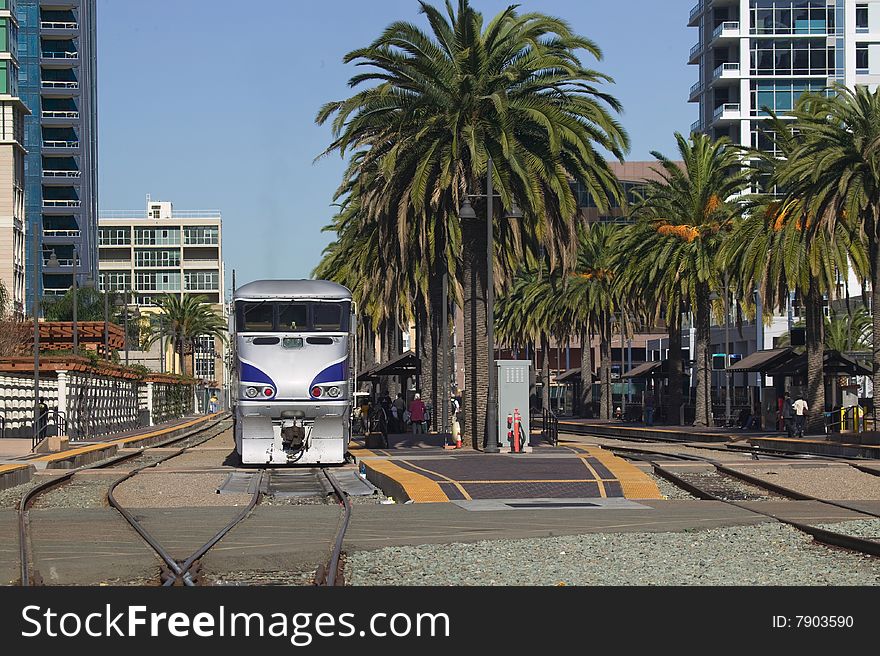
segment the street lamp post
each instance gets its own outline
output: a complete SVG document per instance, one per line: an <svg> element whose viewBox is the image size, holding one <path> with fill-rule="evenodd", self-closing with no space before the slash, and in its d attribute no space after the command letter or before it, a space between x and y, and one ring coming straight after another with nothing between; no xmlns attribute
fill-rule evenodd
<svg viewBox="0 0 880 656"><path fill-rule="evenodd" d="M74 356L78 355L79 348L77 314L78 307L77 290L77 262L78 254L75 246L73 249L73 274L72 278L73 302L72 316L73 330L73 352Z"/></svg>
<svg viewBox="0 0 880 656"><path fill-rule="evenodd" d="M39 282L39 275L41 258L39 248L39 235L35 230L33 240L33 279L32 283L33 303L34 343L34 414L32 448L36 446L40 438L40 398L39 387L40 383L39 372L39 358L40 346L39 323L40 305Z"/></svg>
<svg viewBox="0 0 880 656"><path fill-rule="evenodd" d="M487 183L485 196L487 200L487 268L486 289L488 384L486 419L486 440L485 453L496 453L500 451L498 442L497 409L494 356L494 225L493 218L494 214L493 159L489 157L487 167ZM476 219L476 214L466 198L459 213L460 219ZM522 214L514 204L507 214L507 218L521 218ZM473 197L484 197L480 194L469 194Z"/></svg>
<svg viewBox="0 0 880 656"><path fill-rule="evenodd" d="M105 356L109 359L110 355L109 348L109 292L108 285L104 285L102 289L103 294L104 314L104 322L103 339ZM109 277L105 279L109 282Z"/></svg>

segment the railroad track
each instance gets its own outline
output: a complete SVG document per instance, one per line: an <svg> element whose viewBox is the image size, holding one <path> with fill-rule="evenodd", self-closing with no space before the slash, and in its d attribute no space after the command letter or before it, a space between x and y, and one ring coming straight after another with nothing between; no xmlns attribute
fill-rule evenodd
<svg viewBox="0 0 880 656"><path fill-rule="evenodd" d="M685 454L671 454L663 452L609 447L609 451L618 453L625 458L644 461L651 465L655 473L697 497L706 500L719 501L756 514L771 518L812 536L818 542L827 546L840 547L875 557L880 556L880 538L865 538L846 534L792 520L745 504L749 501L762 500L766 497L741 492L727 482L734 479L776 495L795 500L808 500L843 509L875 519L880 518L880 514L837 501L816 497L769 482L739 471L705 457ZM710 475L705 477L673 471L659 463L658 459L669 459L686 460L711 465L714 469Z"/></svg>
<svg viewBox="0 0 880 656"><path fill-rule="evenodd" d="M114 469L123 464L130 466L131 461L139 459L145 463L113 482L107 493L109 503L119 511L131 524L130 514L115 503L112 493L116 486L146 468L155 466L180 455L189 449L208 441L228 430L231 423L226 419L220 419L206 426L202 426L190 432L141 449L118 455L100 462L70 470L59 476L46 481L32 488L21 498L18 508L19 530L19 550L21 581L22 586L40 585L44 582L34 563L29 509L40 496L65 484L69 483L80 473L87 470L106 469ZM186 574L192 572L194 564L204 552L191 562L185 562L186 568L178 563L179 575L171 578L171 584L180 579L186 584ZM151 451L169 447L182 442L187 443L175 452L161 454ZM135 525L135 529L143 539L144 533ZM216 544L215 539L204 551ZM163 584L170 578L165 577ZM194 579L190 573L189 580ZM223 534L231 529L231 525Z"/></svg>
<svg viewBox="0 0 880 656"><path fill-rule="evenodd" d="M317 569L314 580L315 584L321 586L344 586L344 564L342 548L346 531L350 522L352 511L352 506L348 495L342 488L335 476L326 468L326 467L321 470L332 487L343 508L343 514L334 539L329 558L326 564L321 564Z"/></svg>

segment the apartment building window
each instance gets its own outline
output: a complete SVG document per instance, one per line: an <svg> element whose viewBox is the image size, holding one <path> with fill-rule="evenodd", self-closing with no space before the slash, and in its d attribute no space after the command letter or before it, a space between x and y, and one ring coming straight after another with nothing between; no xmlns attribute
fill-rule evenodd
<svg viewBox="0 0 880 656"><path fill-rule="evenodd" d="M751 29L752 34L820 34L833 32L834 26L834 8L827 6L826 0L754 0L750 9Z"/></svg>
<svg viewBox="0 0 880 656"><path fill-rule="evenodd" d="M100 273L100 289L105 292L110 291L124 291L131 288L131 276L129 272L106 271Z"/></svg>
<svg viewBox="0 0 880 656"><path fill-rule="evenodd" d="M136 287L137 291L180 291L180 273L144 272L136 272Z"/></svg>
<svg viewBox="0 0 880 656"><path fill-rule="evenodd" d="M856 43L856 47L855 51L856 55L856 74L869 74L869 49L867 43Z"/></svg>
<svg viewBox="0 0 880 656"><path fill-rule="evenodd" d="M219 272L215 271L193 271L184 273L185 291L216 290L219 288Z"/></svg>
<svg viewBox="0 0 880 656"><path fill-rule="evenodd" d="M821 75L825 76L835 73L835 47L827 47L824 41L818 41L814 39L762 39L752 41L751 56L751 69L755 75Z"/></svg>
<svg viewBox="0 0 880 656"><path fill-rule="evenodd" d="M215 361L213 356L209 357L196 357L195 361L196 369L195 374L197 378L213 379L215 375Z"/></svg>
<svg viewBox="0 0 880 656"><path fill-rule="evenodd" d="M99 230L99 245L130 245L130 228L102 227Z"/></svg>
<svg viewBox="0 0 880 656"><path fill-rule="evenodd" d="M865 33L869 32L868 5L866 4L856 4L856 16L855 20L857 33Z"/></svg>
<svg viewBox="0 0 880 656"><path fill-rule="evenodd" d="M162 249L164 250L157 250L137 249L135 252L135 265L138 267L180 267L180 251L176 249L172 250Z"/></svg>
<svg viewBox="0 0 880 656"><path fill-rule="evenodd" d="M752 114L764 116L768 115L764 108L783 113L790 111L803 93L812 92L829 94L823 82L752 82L751 97Z"/></svg>
<svg viewBox="0 0 880 656"><path fill-rule="evenodd" d="M213 226L190 226L184 228L184 245L215 245L219 243L219 231L217 227Z"/></svg>
<svg viewBox="0 0 880 656"><path fill-rule="evenodd" d="M180 245L180 228L135 228L135 245Z"/></svg>
<svg viewBox="0 0 880 656"><path fill-rule="evenodd" d="M195 352L199 355L209 355L214 356L216 352L214 338L209 336L199 336L194 341Z"/></svg>

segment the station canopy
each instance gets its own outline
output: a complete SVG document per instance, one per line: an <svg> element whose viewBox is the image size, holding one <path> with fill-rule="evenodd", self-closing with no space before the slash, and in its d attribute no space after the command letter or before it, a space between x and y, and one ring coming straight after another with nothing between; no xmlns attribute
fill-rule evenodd
<svg viewBox="0 0 880 656"><path fill-rule="evenodd" d="M646 378L663 377L668 377L670 372L669 360L663 360L661 361L651 361L643 363L635 367L621 376L622 379ZM682 360L682 369L680 373L683 373L684 362Z"/></svg>
<svg viewBox="0 0 880 656"><path fill-rule="evenodd" d="M770 373L770 370L780 366L792 359L797 357L796 351L789 347L784 348L760 350L747 356L736 363L726 368L726 371L733 372L751 372Z"/></svg>
<svg viewBox="0 0 880 656"><path fill-rule="evenodd" d="M868 376L872 373L870 369L837 351L825 349L823 359L823 371L825 376L835 376L840 375L855 376L859 375ZM803 353L786 361L766 372L772 376L807 376L807 354Z"/></svg>
<svg viewBox="0 0 880 656"><path fill-rule="evenodd" d="M414 352L410 350L392 358L383 363L376 364L366 369L358 374L358 381L375 380L382 377L391 376L410 376L419 375L421 371L419 359Z"/></svg>
<svg viewBox="0 0 880 656"><path fill-rule="evenodd" d="M556 382L559 383L565 382L566 383L573 383L582 379L580 366L575 368L572 368L565 371L556 376ZM598 376L593 373L592 378L593 381L598 380Z"/></svg>

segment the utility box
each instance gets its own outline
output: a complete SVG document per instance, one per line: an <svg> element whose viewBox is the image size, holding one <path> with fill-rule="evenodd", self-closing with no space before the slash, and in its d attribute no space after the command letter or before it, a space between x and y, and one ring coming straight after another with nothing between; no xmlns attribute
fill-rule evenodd
<svg viewBox="0 0 880 656"><path fill-rule="evenodd" d="M520 440L520 452L531 452L530 439L529 404L529 395L531 360L496 360L498 412L498 438L499 446L502 452L512 452L512 442L508 434L515 429L513 418L518 414L518 424ZM510 428L507 426L510 418Z"/></svg>

